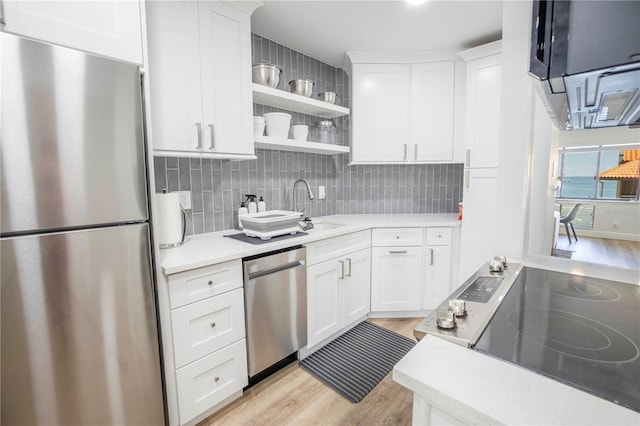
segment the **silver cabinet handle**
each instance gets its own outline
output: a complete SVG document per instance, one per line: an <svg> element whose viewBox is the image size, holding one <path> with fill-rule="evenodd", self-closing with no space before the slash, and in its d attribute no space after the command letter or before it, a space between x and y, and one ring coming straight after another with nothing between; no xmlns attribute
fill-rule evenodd
<svg viewBox="0 0 640 426"><path fill-rule="evenodd" d="M406 254L407 252L407 250L389 250L389 253L392 254Z"/></svg>
<svg viewBox="0 0 640 426"><path fill-rule="evenodd" d="M214 285L213 284L213 281L209 280L207 284L210 286Z"/></svg>
<svg viewBox="0 0 640 426"><path fill-rule="evenodd" d="M465 188L469 189L470 172L467 170L465 173Z"/></svg>
<svg viewBox="0 0 640 426"><path fill-rule="evenodd" d="M466 151L466 157L465 161L466 167L470 167L470 157L471 153L469 152L472 150L468 149Z"/></svg>
<svg viewBox="0 0 640 426"><path fill-rule="evenodd" d="M407 144L403 144L404 153L403 155L403 159L406 160L407 160Z"/></svg>
<svg viewBox="0 0 640 426"><path fill-rule="evenodd" d="M347 261L348 269L348 273L346 275L347 277L351 277L352 270L351 265L351 260L352 259L348 258L345 260Z"/></svg>
<svg viewBox="0 0 640 426"><path fill-rule="evenodd" d="M433 265L434 263L434 249L430 248L429 251L430 249L430 265Z"/></svg>
<svg viewBox="0 0 640 426"><path fill-rule="evenodd" d="M215 382L218 382L220 378L217 376L215 376L214 379Z"/></svg>
<svg viewBox="0 0 640 426"><path fill-rule="evenodd" d="M213 328L217 325L216 324L215 322L211 322L210 324L211 328Z"/></svg>
<svg viewBox="0 0 640 426"><path fill-rule="evenodd" d="M414 146L414 161L417 161L418 151L418 146L416 143Z"/></svg>
<svg viewBox="0 0 640 426"><path fill-rule="evenodd" d="M215 146L214 129L214 124L209 124L208 126L210 129L210 145L209 149L211 150L215 150Z"/></svg>
<svg viewBox="0 0 640 426"><path fill-rule="evenodd" d="M197 129L197 141L198 141L196 149L200 150L203 148L202 143L202 124L200 123L195 123L195 125Z"/></svg>
<svg viewBox="0 0 640 426"><path fill-rule="evenodd" d="M344 279L345 275L344 274L344 261L339 261L340 267L340 274L339 279Z"/></svg>

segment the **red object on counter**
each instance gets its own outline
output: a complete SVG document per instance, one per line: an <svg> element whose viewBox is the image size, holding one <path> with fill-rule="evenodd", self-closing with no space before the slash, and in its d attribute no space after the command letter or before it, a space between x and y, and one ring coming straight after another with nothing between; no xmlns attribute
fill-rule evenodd
<svg viewBox="0 0 640 426"><path fill-rule="evenodd" d="M458 220L462 220L463 206L462 202L459 202L458 205L458 211L459 213Z"/></svg>

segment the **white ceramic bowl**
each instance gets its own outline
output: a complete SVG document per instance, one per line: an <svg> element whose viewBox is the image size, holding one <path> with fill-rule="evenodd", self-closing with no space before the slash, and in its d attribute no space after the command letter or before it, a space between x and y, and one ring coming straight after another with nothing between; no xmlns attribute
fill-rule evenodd
<svg viewBox="0 0 640 426"><path fill-rule="evenodd" d="M307 125L295 125L291 127L292 131L293 139L295 140L306 141L308 136L309 129Z"/></svg>
<svg viewBox="0 0 640 426"><path fill-rule="evenodd" d="M264 134L265 128L265 118L261 116L254 116L253 119L254 132L254 136L261 136Z"/></svg>
<svg viewBox="0 0 640 426"><path fill-rule="evenodd" d="M277 112L273 112L264 114L265 121L266 125L266 135L272 137L287 139L289 133L289 129L291 120L291 115L286 113Z"/></svg>

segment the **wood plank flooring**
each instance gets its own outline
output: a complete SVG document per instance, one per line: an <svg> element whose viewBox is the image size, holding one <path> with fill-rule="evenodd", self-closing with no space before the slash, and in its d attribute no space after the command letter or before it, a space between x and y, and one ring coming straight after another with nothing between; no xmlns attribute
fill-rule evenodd
<svg viewBox="0 0 640 426"><path fill-rule="evenodd" d="M410 425L412 414L412 392L394 382L390 372L360 403L354 404L348 401L303 370L294 362L246 391L242 397L197 425L199 426L212 425L397 425ZM370 319L371 322L413 339L413 329L422 318L395 318L391 319Z"/></svg>
<svg viewBox="0 0 640 426"><path fill-rule="evenodd" d="M560 249L573 251L571 259L610 265L625 268L640 269L640 242L598 238L578 236L579 240L575 241L572 236L572 242L570 245L566 236L561 234L557 242L556 248Z"/></svg>

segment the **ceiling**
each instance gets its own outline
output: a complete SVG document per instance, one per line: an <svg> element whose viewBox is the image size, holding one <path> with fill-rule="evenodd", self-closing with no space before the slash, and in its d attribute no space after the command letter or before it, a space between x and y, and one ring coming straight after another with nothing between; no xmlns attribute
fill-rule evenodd
<svg viewBox="0 0 640 426"><path fill-rule="evenodd" d="M336 67L342 67L345 51L383 52L417 52L469 48L500 39L502 24L502 1L473 0L469 1L432 0L420 5L411 5L403 0L361 1L311 1L307 0L289 1L263 0L264 4L252 14L252 32Z"/></svg>

